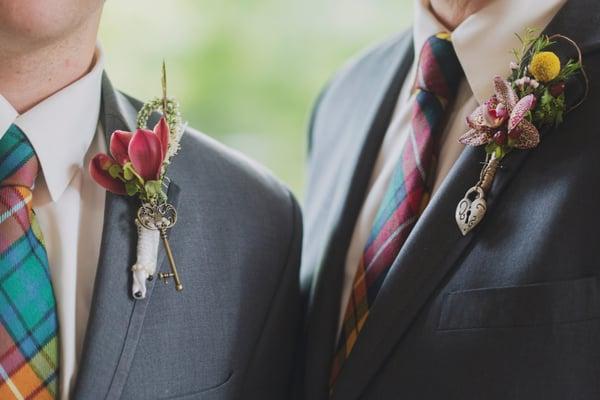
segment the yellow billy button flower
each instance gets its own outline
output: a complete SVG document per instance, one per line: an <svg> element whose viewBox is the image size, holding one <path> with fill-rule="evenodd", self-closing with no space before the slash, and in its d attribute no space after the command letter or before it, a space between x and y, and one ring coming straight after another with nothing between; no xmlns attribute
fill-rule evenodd
<svg viewBox="0 0 600 400"><path fill-rule="evenodd" d="M560 60L555 53L547 51L543 51L538 53L533 57L529 67L529 70L536 80L543 82L551 81L559 75L561 68Z"/></svg>

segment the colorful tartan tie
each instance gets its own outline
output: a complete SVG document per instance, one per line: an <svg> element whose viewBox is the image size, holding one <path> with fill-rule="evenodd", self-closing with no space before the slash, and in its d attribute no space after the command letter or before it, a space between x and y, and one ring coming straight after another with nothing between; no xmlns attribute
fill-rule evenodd
<svg viewBox="0 0 600 400"><path fill-rule="evenodd" d="M17 126L12 125L0 141L0 399L54 399L57 395L58 369L58 331L55 300L49 274L48 261L40 230L31 206L32 190L39 169L37 156L25 135Z"/></svg>
<svg viewBox="0 0 600 400"><path fill-rule="evenodd" d="M429 38L422 48L417 71L412 119L412 128L377 214L354 280L352 293L346 308L341 332L331 372L330 387L334 385L344 362L349 355L368 316L370 307L373 303L391 267L401 248L429 200L429 185L435 163L434 156L435 139L442 129L445 108L455 96L463 73L448 34L439 34Z"/></svg>

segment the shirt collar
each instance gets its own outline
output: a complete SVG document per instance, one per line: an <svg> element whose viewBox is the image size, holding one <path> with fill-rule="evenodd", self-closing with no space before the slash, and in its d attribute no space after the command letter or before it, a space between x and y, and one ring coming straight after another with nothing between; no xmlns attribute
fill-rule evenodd
<svg viewBox="0 0 600 400"><path fill-rule="evenodd" d="M0 139L8 129L13 123L18 115L17 111L13 108L11 104L0 94Z"/></svg>
<svg viewBox="0 0 600 400"><path fill-rule="evenodd" d="M0 95L0 135L4 134L10 125L14 123L25 133L32 145L38 157L45 182L53 201L58 200L72 179L75 173L83 166L85 155L89 148L97 128L100 109L102 73L103 69L103 54L101 49L98 45L95 55L93 67L85 76L44 100L20 116L9 103Z"/></svg>
<svg viewBox="0 0 600 400"><path fill-rule="evenodd" d="M535 28L541 33L550 22L567 0L546 0L542 2L538 0L494 0L487 6L470 16L457 27L452 33L452 41L459 60L463 68L467 80L476 100L481 104L493 94L492 80L496 76L508 76L510 72L509 63L514 60L512 50L520 47L520 42L514 33L522 34L526 28ZM429 0L416 0L415 8L414 43L417 53L421 49L426 40L432 35L441 31L447 30L430 11Z"/></svg>

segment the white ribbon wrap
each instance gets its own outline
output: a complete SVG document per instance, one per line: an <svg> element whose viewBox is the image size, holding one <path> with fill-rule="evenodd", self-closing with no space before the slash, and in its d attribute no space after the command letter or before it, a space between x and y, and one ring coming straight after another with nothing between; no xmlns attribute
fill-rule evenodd
<svg viewBox="0 0 600 400"><path fill-rule="evenodd" d="M133 276L132 294L135 299L144 299L146 296L146 283L149 277L155 274L157 267L158 250L160 238L160 232L157 230L151 230L143 227L136 218L136 224L138 233L137 252L137 257L136 262L131 268Z"/></svg>

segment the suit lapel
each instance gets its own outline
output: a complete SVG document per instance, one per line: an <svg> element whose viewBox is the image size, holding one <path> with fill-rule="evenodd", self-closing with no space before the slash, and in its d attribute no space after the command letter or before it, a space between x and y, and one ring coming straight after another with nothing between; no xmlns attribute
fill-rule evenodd
<svg viewBox="0 0 600 400"><path fill-rule="evenodd" d="M351 400L359 398L366 387L409 327L419 311L454 267L462 254L477 237L486 224L485 220L473 231L464 237L460 234L454 218L455 207L467 190L477 182L485 153L483 149L468 147L463 152L414 228L395 261L370 311L369 316L353 350L345 364L338 381L332 399L337 400ZM495 204L514 176L534 149L529 151L515 151L503 160L502 166L487 197L488 203L488 213L493 213ZM593 49L595 41L571 32L567 17L573 12L572 7L565 6L546 30L547 34L560 33L572 37L581 44L584 51ZM575 80L569 87L568 103L577 104L584 94L584 86L581 80ZM556 52L572 54L572 49L560 45ZM547 130L543 135L551 134L554 130Z"/></svg>
<svg viewBox="0 0 600 400"><path fill-rule="evenodd" d="M138 207L137 199L107 193L106 200L103 232L94 292L88 326L76 384L73 395L74 398L86 398L92 395L96 398L119 398L135 351L146 309L151 298L156 279L148 283L147 298L140 301L134 301L131 295L131 278L130 267L135 263L137 239L137 234L134 222ZM112 87L108 79L103 77L102 124L108 142L111 133L118 129L131 131L135 126L136 110L119 94ZM169 200L176 206L179 189L175 183L171 183L168 190ZM158 263L160 270L165 258L164 249L160 245Z"/></svg>
<svg viewBox="0 0 600 400"><path fill-rule="evenodd" d="M412 63L412 37L407 35L395 47L387 64L379 65L380 71L372 74L379 79L373 86L380 89L374 92L373 98L367 98L362 104L364 109L355 110L356 115L365 115L371 122L364 131L344 132L351 142L350 151L345 151L344 156L352 160L352 167L339 172L348 176L337 179L349 182L347 194L344 202L337 207L335 220L331 225L331 233L329 243L324 253L318 270L314 276L315 284L309 306L307 326L307 346L310 350L307 355L307 364L305 382L306 398L321 398L328 393L328 379L339 315L342 279L345 257L353 229L364 199L373 166L396 104L400 89Z"/></svg>

